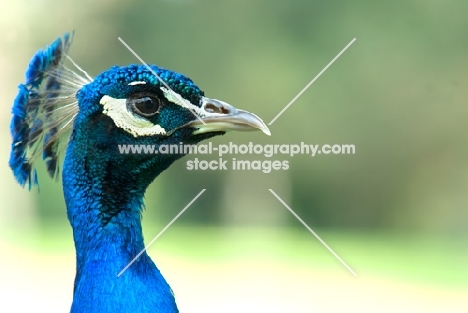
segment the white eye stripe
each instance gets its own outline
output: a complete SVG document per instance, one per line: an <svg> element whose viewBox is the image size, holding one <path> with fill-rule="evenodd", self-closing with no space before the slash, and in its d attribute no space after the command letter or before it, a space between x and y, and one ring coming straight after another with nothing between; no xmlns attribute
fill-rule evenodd
<svg viewBox="0 0 468 313"><path fill-rule="evenodd" d="M168 89L164 87L160 87L166 99L170 102L180 106L184 108L189 109L200 117L205 117L206 115L206 111L205 111L199 107L193 104L189 101L185 99L181 96L173 91Z"/></svg>
<svg viewBox="0 0 468 313"><path fill-rule="evenodd" d="M131 81L128 85L130 86L137 85L143 85L147 83L144 81L134 81L132 83Z"/></svg>
<svg viewBox="0 0 468 313"><path fill-rule="evenodd" d="M103 107L103 113L110 117L114 122L117 127L121 128L135 137L158 135L166 135L166 130L159 125L155 125L148 120L128 112L127 107L127 99L116 99L106 95L101 98L100 103Z"/></svg>

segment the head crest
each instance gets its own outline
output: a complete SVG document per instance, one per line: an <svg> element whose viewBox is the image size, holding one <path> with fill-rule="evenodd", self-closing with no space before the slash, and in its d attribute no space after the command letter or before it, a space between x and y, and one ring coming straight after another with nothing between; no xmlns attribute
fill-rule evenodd
<svg viewBox="0 0 468 313"><path fill-rule="evenodd" d="M41 153L46 165L48 173L53 177L58 175L58 157L62 147L66 145L67 140L59 140L67 134L78 111L76 96L77 91L92 81L91 77L74 63L67 55L71 43L72 35L67 33L61 38L56 39L51 45L37 52L30 61L26 76L26 82L19 85L19 91L14 103L12 111L13 115L10 127L13 140L9 164L12 169L17 180L23 186L27 184L31 186L37 184L37 175L34 166L34 162ZM67 60L85 76L79 75L64 64Z"/></svg>

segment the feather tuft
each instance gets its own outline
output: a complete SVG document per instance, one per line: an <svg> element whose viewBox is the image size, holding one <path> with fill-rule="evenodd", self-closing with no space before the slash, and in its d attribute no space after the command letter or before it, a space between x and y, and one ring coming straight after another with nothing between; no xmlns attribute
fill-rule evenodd
<svg viewBox="0 0 468 313"><path fill-rule="evenodd" d="M46 165L47 171L51 177L57 177L58 172L59 156L68 141L64 137L68 134L78 110L78 105L75 94L85 85L92 82L92 78L88 75L83 77L63 64L68 60L80 72L84 72L71 59L67 54L71 43L72 34L65 34L62 38L58 38L49 46L37 52L32 58L26 73L26 84L19 84L19 91L14 103L12 111L13 116L10 127L13 140L9 164L18 182L24 187L27 183L30 188L38 183L34 162L41 153Z"/></svg>

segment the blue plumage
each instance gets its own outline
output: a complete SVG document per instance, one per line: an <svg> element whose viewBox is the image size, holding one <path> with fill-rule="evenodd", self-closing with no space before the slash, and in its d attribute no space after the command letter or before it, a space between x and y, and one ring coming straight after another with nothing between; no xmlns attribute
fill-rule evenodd
<svg viewBox="0 0 468 313"><path fill-rule="evenodd" d="M38 51L31 60L26 75L26 84L19 84L19 91L12 110L13 116L11 124L11 131L13 139L12 150L9 163L18 181L22 185L28 184L30 188L37 183L37 174L32 164L36 156L32 153L37 150L37 145L42 145L43 157L46 162L47 170L51 176L55 176L57 169L58 141L54 138L57 134L59 124L51 114L59 103L58 92L62 88L59 75L60 69L71 42L71 34L66 34L63 38L59 38L44 50ZM45 130L44 120L49 122Z"/></svg>
<svg viewBox="0 0 468 313"><path fill-rule="evenodd" d="M172 290L145 251L120 277L116 276L144 247L141 225L141 210L146 187L183 154L120 154L118 145L146 145L195 144L205 139L222 134L229 130L261 130L269 134L266 125L254 114L239 110L224 102L208 98L187 76L152 65L151 70L142 65L116 66L92 78L67 56L72 36L66 34L44 50L37 52L30 62L25 83L20 85L18 95L14 102L11 129L13 139L10 165L17 180L22 186L38 184L34 164L41 152L50 176L56 176L60 167L59 158L62 148L66 148L62 179L68 217L72 227L76 251L76 274L71 312L178 312ZM170 87L162 84L159 77ZM160 77L154 76L152 70Z"/></svg>

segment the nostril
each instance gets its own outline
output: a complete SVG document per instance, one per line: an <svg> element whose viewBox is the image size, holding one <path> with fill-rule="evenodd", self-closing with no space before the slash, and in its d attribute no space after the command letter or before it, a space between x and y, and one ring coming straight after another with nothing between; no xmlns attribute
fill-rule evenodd
<svg viewBox="0 0 468 313"><path fill-rule="evenodd" d="M216 105L212 103L206 103L204 107L205 111L211 113L225 114L229 114L230 112L227 108L221 105Z"/></svg>

